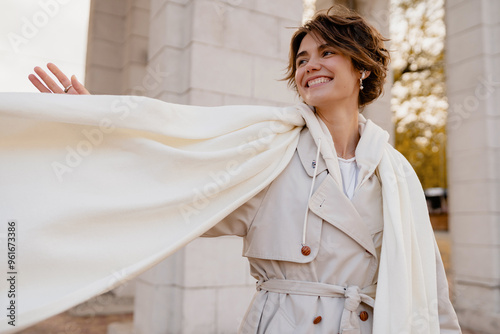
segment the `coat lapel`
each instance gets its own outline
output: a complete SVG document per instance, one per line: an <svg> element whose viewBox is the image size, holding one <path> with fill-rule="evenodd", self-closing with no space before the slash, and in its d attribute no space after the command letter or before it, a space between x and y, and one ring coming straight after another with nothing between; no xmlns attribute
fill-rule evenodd
<svg viewBox="0 0 500 334"><path fill-rule="evenodd" d="M363 220L352 203L339 188L331 176L328 175L311 198L309 205L310 210L335 227L344 232L373 255L377 257L372 236L368 227Z"/></svg>

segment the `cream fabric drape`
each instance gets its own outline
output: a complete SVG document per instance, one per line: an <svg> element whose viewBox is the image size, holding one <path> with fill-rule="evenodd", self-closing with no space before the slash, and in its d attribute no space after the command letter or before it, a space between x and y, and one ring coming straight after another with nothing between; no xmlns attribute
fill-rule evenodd
<svg viewBox="0 0 500 334"><path fill-rule="evenodd" d="M1 333L10 333L49 317L116 286L151 267L207 230L270 183L286 166L294 153L301 128L306 122L314 137L324 136L312 111L305 104L285 108L252 106L196 107L171 104L148 98L125 96L76 96L26 93L1 93L0 101L0 214L2 245L2 268L7 268L7 223L14 221L16 226L15 255L16 327L9 326L7 316L0 323ZM375 309L374 333L438 333L434 245L423 194L417 178L406 160L388 145L379 167L384 201L384 236ZM320 150L331 172L338 180L339 172L335 154L324 139ZM7 298L9 285L1 284L1 307L6 307L13 298ZM422 318L430 325L421 332ZM383 131L375 126L369 126L374 131Z"/></svg>

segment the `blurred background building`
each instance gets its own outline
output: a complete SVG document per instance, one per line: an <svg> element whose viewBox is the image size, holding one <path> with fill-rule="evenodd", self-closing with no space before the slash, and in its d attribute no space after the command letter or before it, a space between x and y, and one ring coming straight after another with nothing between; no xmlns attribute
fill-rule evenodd
<svg viewBox="0 0 500 334"><path fill-rule="evenodd" d="M387 44L394 53L393 68L383 96L363 112L388 131L394 144L414 165L424 186L437 234L450 277L452 297L462 326L472 333L498 333L500 322L500 18L500 0L336 0L91 0L85 72L86 85L92 93L144 95L176 103L203 105L253 104L286 105L299 101L282 80L287 61L290 37L308 13L340 3L358 11L386 36L392 36L393 41ZM234 236L214 239L198 239L160 264L124 286L73 309L70 314L94 317L81 326L90 326L98 322L96 314L133 313L133 320L114 323L107 330L109 334L128 333L235 333L255 290L255 281L250 275L246 259L241 257L242 241ZM4 26L6 38L0 52L4 64L27 54L41 40L42 30L58 32L75 23L66 19L57 24L44 24L44 12L50 23L65 16L63 9L74 5L68 0L40 0L32 15L20 21L20 30L14 34ZM52 59L71 73L77 72L72 66L78 63L75 55L66 50L62 56ZM12 51L16 46L25 50L12 57ZM67 48L80 50L69 39Z"/></svg>

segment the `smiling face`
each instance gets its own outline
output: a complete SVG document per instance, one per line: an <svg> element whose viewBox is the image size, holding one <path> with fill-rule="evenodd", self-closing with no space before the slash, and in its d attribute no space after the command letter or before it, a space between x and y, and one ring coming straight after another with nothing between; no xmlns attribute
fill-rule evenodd
<svg viewBox="0 0 500 334"><path fill-rule="evenodd" d="M295 80L298 92L304 101L306 103L317 108L327 108L333 104L358 105L360 71L355 69L350 58L342 54L332 46L327 44L321 37L308 33L302 40L296 56L296 65Z"/></svg>

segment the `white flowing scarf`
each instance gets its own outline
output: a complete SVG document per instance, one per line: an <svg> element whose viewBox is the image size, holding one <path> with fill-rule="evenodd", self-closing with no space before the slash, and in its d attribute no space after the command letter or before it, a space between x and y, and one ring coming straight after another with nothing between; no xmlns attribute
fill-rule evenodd
<svg viewBox="0 0 500 334"><path fill-rule="evenodd" d="M114 287L150 268L203 233L274 180L287 165L294 153L301 129L306 123L315 139L324 136L314 113L305 105L282 108L254 106L200 107L176 105L147 98L125 96L77 96L23 93L1 93L0 99L0 235L3 255L0 264L14 285L1 283L0 303L3 310L15 305L14 327L7 316L0 320L0 333L12 333L65 310ZM378 169L381 181L384 207L384 232L374 319L374 334L438 333L437 302L434 243L424 196L418 179L406 160L388 143ZM336 159L326 140L322 140L321 152L332 174L339 173ZM384 131L372 124L371 131Z"/></svg>

